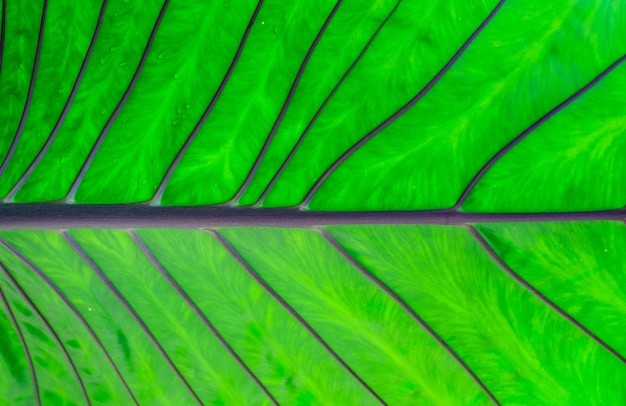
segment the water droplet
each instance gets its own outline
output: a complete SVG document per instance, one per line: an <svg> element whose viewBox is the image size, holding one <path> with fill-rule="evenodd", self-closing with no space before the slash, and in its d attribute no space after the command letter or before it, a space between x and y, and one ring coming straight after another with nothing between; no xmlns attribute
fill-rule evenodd
<svg viewBox="0 0 626 406"><path fill-rule="evenodd" d="M177 126L179 125L179 121L177 120L172 121L172 126Z"/></svg>
<svg viewBox="0 0 626 406"><path fill-rule="evenodd" d="M263 21L260 23L263 25L266 23Z"/></svg>
<svg viewBox="0 0 626 406"><path fill-rule="evenodd" d="M162 52L157 55L157 59L161 60L165 59L165 54L166 53Z"/></svg>
<svg viewBox="0 0 626 406"><path fill-rule="evenodd" d="M226 0L223 4L224 9L225 8L228 8L230 3L227 1Z"/></svg>
<svg viewBox="0 0 626 406"><path fill-rule="evenodd" d="M19 64L18 68L23 71L24 69L24 65L23 64Z"/></svg>
<svg viewBox="0 0 626 406"><path fill-rule="evenodd" d="M153 165L156 165L157 163L156 159L155 161L154 159L152 162Z"/></svg>
<svg viewBox="0 0 626 406"><path fill-rule="evenodd" d="M111 46L110 48L109 46L109 51L111 52L115 52L117 48L113 46Z"/></svg>
<svg viewBox="0 0 626 406"><path fill-rule="evenodd" d="M101 65L105 65L106 64L106 60L105 58L101 58L100 61L99 61Z"/></svg>
<svg viewBox="0 0 626 406"><path fill-rule="evenodd" d="M88 312L89 310L91 313L92 309L93 308L88 308Z"/></svg>
<svg viewBox="0 0 626 406"><path fill-rule="evenodd" d="M182 119L186 119L187 116L183 114L181 117Z"/></svg>
<svg viewBox="0 0 626 406"><path fill-rule="evenodd" d="M179 80L180 78L180 74L178 73L174 73L173 76L174 80Z"/></svg>
<svg viewBox="0 0 626 406"><path fill-rule="evenodd" d="M185 104L185 109L190 110L192 106L190 105L192 104Z"/></svg>
<svg viewBox="0 0 626 406"><path fill-rule="evenodd" d="M100 110L100 115L105 115L106 111L104 110Z"/></svg>
<svg viewBox="0 0 626 406"><path fill-rule="evenodd" d="M125 61L123 61L119 63L119 66L121 67L125 67L129 64Z"/></svg>
<svg viewBox="0 0 626 406"><path fill-rule="evenodd" d="M274 33L278 35L279 34L282 32L282 28L281 26L278 26L274 27Z"/></svg>

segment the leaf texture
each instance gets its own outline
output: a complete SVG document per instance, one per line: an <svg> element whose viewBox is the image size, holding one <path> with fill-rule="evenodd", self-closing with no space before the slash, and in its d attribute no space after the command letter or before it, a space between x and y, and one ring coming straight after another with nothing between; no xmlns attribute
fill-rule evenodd
<svg viewBox="0 0 626 406"><path fill-rule="evenodd" d="M626 227L626 103L626 0L422 0L243 0L239 1L163 0L1 0L0 37L0 405L154 404L275 405L626 405L625 279Z"/></svg>
<svg viewBox="0 0 626 406"><path fill-rule="evenodd" d="M287 207L326 211L364 211L456 209L472 212L536 212L612 210L625 207L623 109L619 102L626 49L625 2L565 0L547 3L517 0L459 2L455 0L403 1L342 0L330 1L159 2L108 0L84 2L13 2L7 7L0 87L2 118L0 193L6 203L30 202Z"/></svg>
<svg viewBox="0 0 626 406"><path fill-rule="evenodd" d="M32 356L38 392L24 388L25 397L83 403L81 384L92 403L182 403L311 404L511 404L621 404L626 397L622 383L626 372L623 340L610 333L620 330L622 254L626 243L626 225L617 222L532 224L500 223L478 225L475 236L464 226L410 225L388 226L337 226L309 229L261 228L226 228L214 230L144 229L135 231L79 229L67 232L1 231L2 292L9 306L2 307L5 348L21 349L1 358L4 377L34 384L25 361L14 364L7 361L23 356L20 334ZM498 262L500 258L530 286L520 283ZM579 240L558 243L573 230ZM580 248L580 259L567 259ZM582 282L589 293L578 295Z"/></svg>

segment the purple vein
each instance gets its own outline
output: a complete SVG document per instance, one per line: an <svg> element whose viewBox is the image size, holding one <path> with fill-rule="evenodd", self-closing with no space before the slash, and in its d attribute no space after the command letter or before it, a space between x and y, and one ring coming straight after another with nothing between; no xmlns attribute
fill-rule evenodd
<svg viewBox="0 0 626 406"><path fill-rule="evenodd" d="M384 130L411 108L428 93L449 70L456 62L489 23L490 23L501 8L506 0L501 0L487 17L458 50L446 64L413 99L369 133L362 138L345 152L328 168L325 171L315 183L298 206L299 207L306 207L316 192L331 174L346 160L356 151L362 146Z"/></svg>
<svg viewBox="0 0 626 406"><path fill-rule="evenodd" d="M16 331L24 351L26 357L30 372L32 381L33 381L34 393L37 399L37 405L41 406L41 399L39 387L37 378L35 370L28 347L20 327L12 311L4 293L0 286L0 298L4 304L7 310L12 324ZM0 263L0 267L5 274L7 271Z"/></svg>
<svg viewBox="0 0 626 406"><path fill-rule="evenodd" d="M101 27L108 0L104 0L102 4L100 12L91 41L70 94L62 112L57 121L51 133L43 146L35 158L5 198L4 201L12 202L15 196L42 159L49 149L65 119L76 94L90 58L97 39L98 34Z"/></svg>
<svg viewBox="0 0 626 406"><path fill-rule="evenodd" d="M506 154L540 126L560 112L593 87L626 60L626 54L613 63L596 77L575 93L555 107L550 111L540 118L496 153L480 170L474 177L465 189L457 202L452 209L459 210L476 185L491 168Z"/></svg>
<svg viewBox="0 0 626 406"><path fill-rule="evenodd" d="M0 266L11 283L34 311L38 317L44 324L53 337L66 359L79 386L87 404L90 406L91 402L81 377L74 363L57 333L49 322L19 283L8 270L4 266ZM21 259L24 257L19 253L3 239L0 239L0 243Z"/></svg>
<svg viewBox="0 0 626 406"><path fill-rule="evenodd" d="M564 310L557 305L540 292L528 282L526 281L502 260L494 250L478 231L473 226L468 225L469 230L472 235L477 241L500 267L510 276L521 285L571 323L573 324L597 343L607 350L622 362L626 364L626 359L614 349L611 347L600 338L580 323Z"/></svg>
<svg viewBox="0 0 626 406"><path fill-rule="evenodd" d="M244 194L255 175L272 141L273 140L291 102L310 59L330 23L341 5L343 0L338 0L334 7L328 16L309 49L298 71L285 101L278 116L255 161L239 190L229 203L232 205L236 205Z"/></svg>
<svg viewBox="0 0 626 406"><path fill-rule="evenodd" d="M40 57L44 30L44 26L47 10L48 0L44 0L38 38L32 72L27 95L24 107L16 133L12 141L8 152L0 166L0 177L3 175L14 154L24 129L24 128L29 111L35 84Z"/></svg>
<svg viewBox="0 0 626 406"><path fill-rule="evenodd" d="M132 392L106 349L94 331L85 319L67 297L59 288L43 271L16 249L4 240L0 239L0 242L6 247L43 280L56 294L76 317L94 340L99 348L102 352L116 374L120 380L122 384L133 400L135 404L138 404Z"/></svg>
<svg viewBox="0 0 626 406"><path fill-rule="evenodd" d="M305 320L301 315L278 294L247 262L225 238L216 230L205 230L214 236L226 249L232 256L245 270L259 284L299 322L332 357L355 379L373 396L382 404L386 403L373 390L369 385L362 380L347 364Z"/></svg>
<svg viewBox="0 0 626 406"><path fill-rule="evenodd" d="M2 70L2 63L4 56L4 41L5 37L6 15L6 0L2 0L2 8L0 28L0 73Z"/></svg>
<svg viewBox="0 0 626 406"><path fill-rule="evenodd" d="M151 47L157 32L170 1L171 0L165 0L148 39L147 43L139 63L133 76L126 90L115 109L109 118L98 137L89 154L82 166L67 195L64 200L69 203L73 203L76 192L85 175L107 134L123 108L136 84L142 69L146 61Z"/></svg>
<svg viewBox="0 0 626 406"><path fill-rule="evenodd" d="M132 306L112 282L86 253L67 231L61 232L65 238L74 249L89 266L93 270L131 315L135 321L145 333L155 346L165 361L170 367L197 402L198 404L202 404L202 402L178 369L154 335Z"/></svg>
<svg viewBox="0 0 626 406"><path fill-rule="evenodd" d="M149 202L152 205L159 205L164 191L167 186L172 175L188 149L195 139L199 131L210 114L221 95L231 76L239 60L255 21L263 4L264 0L260 0L255 9L251 17L232 61L216 92L210 102L205 111L170 165L155 194Z"/></svg>
<svg viewBox="0 0 626 406"><path fill-rule="evenodd" d="M329 102L364 55L388 21L398 8L402 0L399 0L394 7L370 38L364 47L322 103L295 144L292 148L287 157L283 162L253 206L259 207L269 192L283 172L308 134L315 123Z"/></svg>
<svg viewBox="0 0 626 406"><path fill-rule="evenodd" d="M267 209L267 208L199 206L169 206L82 204L21 204L0 204L0 229L6 230L11 229L18 230L37 229L55 230L73 228L168 228L196 229L200 227L232 227L236 226L287 227L308 227L324 225L351 224L435 224L458 225L489 222L537 222L560 221L597 221L601 220L622 221L626 218L626 209L580 212L504 213L482 213L458 212L451 209L423 211L402 211L326 212L288 208Z"/></svg>
<svg viewBox="0 0 626 406"><path fill-rule="evenodd" d="M395 301L399 305L423 328L452 356L471 377L475 382L496 405L500 405L500 403L479 378L462 359L410 306L396 293L388 286L369 271L351 255L346 251L344 247L325 230L326 229L317 229L331 245L350 263Z"/></svg>
<svg viewBox="0 0 626 406"><path fill-rule="evenodd" d="M161 274L183 299L202 321L205 325L214 335L227 351L245 371L250 377L260 388L272 402L273 404L278 405L275 399L261 382L218 331L215 327L171 275L163 266L153 253L140 238L135 231L129 231L130 236L152 264Z"/></svg>

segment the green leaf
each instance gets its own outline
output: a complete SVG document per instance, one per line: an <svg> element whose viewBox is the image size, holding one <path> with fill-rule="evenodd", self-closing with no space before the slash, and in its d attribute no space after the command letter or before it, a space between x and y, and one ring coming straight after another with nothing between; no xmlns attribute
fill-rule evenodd
<svg viewBox="0 0 626 406"><path fill-rule="evenodd" d="M163 0L1 0L0 12L0 404L13 404L424 405L542 404L553 405L625 405L626 367L624 254L626 250L626 103L626 0L422 0L245 0L241 1Z"/></svg>

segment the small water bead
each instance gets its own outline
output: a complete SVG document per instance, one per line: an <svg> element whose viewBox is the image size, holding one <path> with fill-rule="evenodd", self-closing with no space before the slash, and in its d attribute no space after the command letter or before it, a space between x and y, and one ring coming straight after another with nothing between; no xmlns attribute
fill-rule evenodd
<svg viewBox="0 0 626 406"><path fill-rule="evenodd" d="M162 60L166 59L165 58L165 54L166 53L162 52L157 55L157 59Z"/></svg>
<svg viewBox="0 0 626 406"><path fill-rule="evenodd" d="M177 120L172 121L172 126L177 126L179 125L179 121Z"/></svg>
<svg viewBox="0 0 626 406"><path fill-rule="evenodd" d="M192 106L190 105L192 104L185 104L185 108L186 110L190 110Z"/></svg>
<svg viewBox="0 0 626 406"><path fill-rule="evenodd" d="M120 68L121 67L125 67L128 66L128 63L125 61L123 61L119 63Z"/></svg>
<svg viewBox="0 0 626 406"><path fill-rule="evenodd" d="M223 3L223 7L225 8L228 8L230 4L228 1L226 1Z"/></svg>
<svg viewBox="0 0 626 406"><path fill-rule="evenodd" d="M175 80L179 80L181 76L180 75L179 73L174 73L173 75L173 79Z"/></svg>

